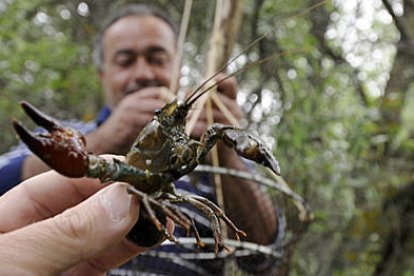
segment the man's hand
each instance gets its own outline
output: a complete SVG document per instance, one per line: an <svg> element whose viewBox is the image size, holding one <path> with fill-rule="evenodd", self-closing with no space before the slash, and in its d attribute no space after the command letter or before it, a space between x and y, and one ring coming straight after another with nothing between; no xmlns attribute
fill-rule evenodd
<svg viewBox="0 0 414 276"><path fill-rule="evenodd" d="M88 148L97 154L107 153L118 154L126 154L135 140L139 132L152 119L155 110L164 106L165 102L163 99L162 87L147 87L124 97L120 103L112 111L111 116L94 132L87 136L87 140Z"/></svg>
<svg viewBox="0 0 414 276"><path fill-rule="evenodd" d="M161 87L146 87L134 93L125 96L112 112L111 116L94 132L87 136L88 149L98 154L106 153L121 154L126 154L139 133L142 129L151 119L154 115L155 109L162 108L166 103L164 99L164 95ZM221 101L235 118L239 121L242 117L242 112L240 107L237 103L237 84L235 78L233 77L224 81L217 86L217 94ZM207 113L203 110L191 134L195 137L200 137L204 132L208 125ZM220 109L213 103L213 113L214 121L225 124L230 123ZM215 77L216 81L225 77L224 73Z"/></svg>
<svg viewBox="0 0 414 276"><path fill-rule="evenodd" d="M90 179L68 179L52 171L27 180L4 195L0 199L0 258L2 262L0 269L0 275L46 275L57 274L65 271L82 275L91 275L104 274L107 270L117 267L146 249L135 245L124 238L137 220L139 212L139 203L136 197L129 195L126 190L126 184L119 183L103 186L98 180ZM167 227L171 230L172 224Z"/></svg>

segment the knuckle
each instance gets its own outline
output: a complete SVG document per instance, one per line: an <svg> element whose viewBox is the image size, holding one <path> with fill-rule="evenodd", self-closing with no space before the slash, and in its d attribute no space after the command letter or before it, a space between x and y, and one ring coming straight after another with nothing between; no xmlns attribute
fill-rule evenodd
<svg viewBox="0 0 414 276"><path fill-rule="evenodd" d="M54 219L55 227L63 236L68 238L72 240L84 240L92 231L92 224L88 222L84 215L79 214L75 212L65 212L59 216L57 220Z"/></svg>
<svg viewBox="0 0 414 276"><path fill-rule="evenodd" d="M94 270L95 272L99 274L103 274L106 275L105 272L109 269L106 264L103 260L97 257L91 259L87 262L90 268Z"/></svg>

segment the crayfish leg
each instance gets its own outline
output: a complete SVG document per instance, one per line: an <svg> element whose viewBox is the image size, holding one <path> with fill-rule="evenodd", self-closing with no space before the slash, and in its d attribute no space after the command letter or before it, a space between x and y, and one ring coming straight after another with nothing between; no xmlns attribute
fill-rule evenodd
<svg viewBox="0 0 414 276"><path fill-rule="evenodd" d="M200 248L204 247L205 245L202 241L197 228L195 224L194 219L191 219L192 224L192 228L194 231L195 239L196 237L197 246Z"/></svg>
<svg viewBox="0 0 414 276"><path fill-rule="evenodd" d="M240 236L247 237L247 234L243 231L237 228L233 222L228 218L218 206L206 198L199 196L195 195L191 195L191 197L192 197L210 208L218 218L222 219L234 232L236 236L237 240L240 240Z"/></svg>
<svg viewBox="0 0 414 276"><path fill-rule="evenodd" d="M215 254L217 255L220 249L224 249L229 252L233 251L223 242L223 239L220 228L219 219L222 219L235 233L235 234L239 240L239 235L246 236L245 232L238 229L231 221L228 217L224 215L224 214L219 207L209 200L203 197L189 194L187 195L178 195L174 202L188 203L199 209L202 213L206 214L209 219L211 224L211 228L215 242ZM196 238L197 240L197 233Z"/></svg>
<svg viewBox="0 0 414 276"><path fill-rule="evenodd" d="M135 195L139 198L146 213L149 221L155 228L154 230L164 236L169 240L176 243L177 241L173 235L168 232L164 225L166 224L166 217L170 218L174 222L179 225L189 233L191 226L191 221L183 214L176 208L173 208L173 206L169 206L167 202L158 201L141 191L130 185L126 188L128 192ZM146 240L137 235L142 235L142 231L136 230L137 236L133 235L133 233L128 235L133 241L139 245L146 246L152 246L156 244L161 241L161 237L157 238L150 238ZM142 222L138 221L137 224L141 224L146 230L151 228L146 222ZM156 236L158 234L150 233L149 235ZM159 217L161 217L164 222L160 222ZM156 216L154 210L158 211ZM141 213L140 215L140 221L141 219ZM134 226L136 228L140 226Z"/></svg>

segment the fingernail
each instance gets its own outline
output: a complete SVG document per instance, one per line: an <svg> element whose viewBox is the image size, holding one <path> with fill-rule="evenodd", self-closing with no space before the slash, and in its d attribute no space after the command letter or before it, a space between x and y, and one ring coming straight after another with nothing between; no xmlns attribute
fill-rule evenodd
<svg viewBox="0 0 414 276"><path fill-rule="evenodd" d="M100 200L102 205L110 218L114 222L119 222L128 215L132 200L132 196L127 193L125 185L119 184L115 184L113 185L109 185L100 195Z"/></svg>

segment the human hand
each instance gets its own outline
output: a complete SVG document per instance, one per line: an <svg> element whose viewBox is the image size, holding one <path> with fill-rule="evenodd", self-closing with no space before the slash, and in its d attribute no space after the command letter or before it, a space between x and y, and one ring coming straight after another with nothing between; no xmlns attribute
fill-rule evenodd
<svg viewBox="0 0 414 276"><path fill-rule="evenodd" d="M68 179L52 171L37 176L27 180L0 197L0 257L2 261L0 267L0 275L52 275L64 272L83 275L99 275L112 268L117 267L145 250L128 241L124 237L136 222L139 212L139 202L137 198L128 194L126 190L126 184L116 183L105 186L95 179Z"/></svg>
<svg viewBox="0 0 414 276"><path fill-rule="evenodd" d="M107 153L118 154L126 154L135 140L139 132L152 119L155 110L164 106L165 102L163 99L163 91L164 87L145 87L136 92L126 95L112 111L111 116L94 132L87 136L88 149L90 147L97 154Z"/></svg>
<svg viewBox="0 0 414 276"><path fill-rule="evenodd" d="M238 92L236 79L234 77L230 77L217 85L217 95L221 101L237 121L240 121L243 115L242 109L237 102L237 94ZM197 137L201 137L206 130L209 124L206 110L204 108L199 117L194 127L192 132L192 136ZM212 108L214 122L225 124L229 124L231 123L225 115L213 101ZM218 81L226 77L226 74L218 74L214 79Z"/></svg>

